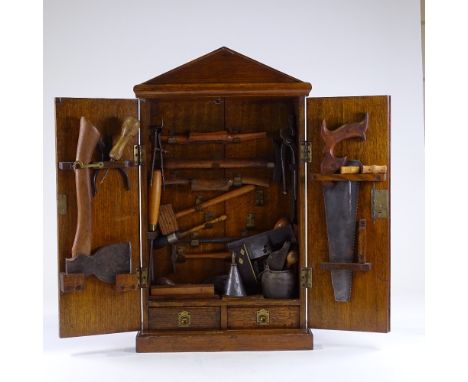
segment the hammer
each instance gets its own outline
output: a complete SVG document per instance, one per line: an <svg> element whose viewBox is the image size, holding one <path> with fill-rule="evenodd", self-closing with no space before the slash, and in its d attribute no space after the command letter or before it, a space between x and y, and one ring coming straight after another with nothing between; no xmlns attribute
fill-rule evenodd
<svg viewBox="0 0 468 382"><path fill-rule="evenodd" d="M112 244L99 249L91 255L92 235L92 194L90 173L91 169L86 166L90 163L94 151L100 138L100 134L96 127L84 117L81 117L79 134L77 148L76 161L79 161L85 165L75 169L75 175L77 202L77 226L72 251L72 258L67 258L65 263L66 273L82 273L86 276L93 274L102 281L108 283L115 283L116 274L131 272L131 243L129 242Z"/></svg>
<svg viewBox="0 0 468 382"><path fill-rule="evenodd" d="M246 185L228 192L227 192L198 205L175 213L171 204L160 205L159 221L159 225L162 235L168 235L174 232L178 231L177 219L181 217L189 215L203 208L209 207L242 195L252 191L255 189L255 185Z"/></svg>

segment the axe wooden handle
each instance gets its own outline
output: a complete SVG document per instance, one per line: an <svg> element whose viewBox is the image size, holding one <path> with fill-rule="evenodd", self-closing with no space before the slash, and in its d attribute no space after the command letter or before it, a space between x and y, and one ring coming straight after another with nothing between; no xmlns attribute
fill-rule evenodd
<svg viewBox="0 0 468 382"><path fill-rule="evenodd" d="M259 132L243 133L233 134L226 131L214 131L216 132L195 133L191 133L188 135L161 136L162 141L166 143L173 144L207 143L212 142L221 142L225 143L240 142L250 141L267 137L267 132Z"/></svg>
<svg viewBox="0 0 468 382"><path fill-rule="evenodd" d="M162 175L160 170L154 170L152 180L152 185L150 185L149 194L149 206L148 217L149 231L155 231L158 222L160 205L161 194L162 184Z"/></svg>
<svg viewBox="0 0 468 382"><path fill-rule="evenodd" d="M140 126L139 122L136 118L132 117L127 117L123 122L121 130L121 134L119 138L111 150L109 156L113 160L120 160L123 155L123 152L128 143L137 135Z"/></svg>
<svg viewBox="0 0 468 382"><path fill-rule="evenodd" d="M172 159L165 161L165 168L172 170L177 169L225 169L248 168L274 168L275 166L274 162L270 162L262 160L249 160L237 159L215 160L181 160Z"/></svg>
<svg viewBox="0 0 468 382"><path fill-rule="evenodd" d="M88 168L75 170L76 193L77 199L77 226L74 240L71 252L73 258L80 254L87 255L91 255L92 235L92 204L91 206L92 195L90 174L91 170ZM81 117L79 134L77 147L76 160L85 163L91 162L92 156L100 138L100 133L85 117Z"/></svg>
<svg viewBox="0 0 468 382"><path fill-rule="evenodd" d="M255 189L255 185L246 185L234 190L225 193L219 196L202 203L198 206L187 209L180 211L175 214L176 218L179 218L190 214L196 211L200 208L204 208L218 204L225 201L242 195L252 191Z"/></svg>

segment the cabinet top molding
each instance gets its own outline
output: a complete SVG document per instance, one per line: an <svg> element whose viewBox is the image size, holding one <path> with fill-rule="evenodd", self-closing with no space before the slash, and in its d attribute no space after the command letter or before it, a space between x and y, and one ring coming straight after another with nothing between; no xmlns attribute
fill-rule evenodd
<svg viewBox="0 0 468 382"><path fill-rule="evenodd" d="M297 79L223 46L222 47L216 50L178 67L134 87L135 95L139 98L158 98L186 96L234 96L238 95L247 96L307 96L312 88L311 84Z"/></svg>

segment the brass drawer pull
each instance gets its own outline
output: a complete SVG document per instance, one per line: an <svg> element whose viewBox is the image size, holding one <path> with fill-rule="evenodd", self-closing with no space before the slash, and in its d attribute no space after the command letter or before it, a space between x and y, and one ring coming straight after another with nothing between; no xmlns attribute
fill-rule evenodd
<svg viewBox="0 0 468 382"><path fill-rule="evenodd" d="M257 325L264 326L266 326L270 324L270 318L269 311L266 309L261 309L257 311Z"/></svg>
<svg viewBox="0 0 468 382"><path fill-rule="evenodd" d="M191 316L190 312L186 311L182 311L178 313L178 327L184 327L182 328L189 327L190 327L191 323Z"/></svg>

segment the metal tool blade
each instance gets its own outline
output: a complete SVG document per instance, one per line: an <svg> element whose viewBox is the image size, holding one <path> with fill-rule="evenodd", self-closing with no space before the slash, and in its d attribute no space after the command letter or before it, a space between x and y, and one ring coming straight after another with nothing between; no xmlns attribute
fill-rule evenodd
<svg viewBox="0 0 468 382"><path fill-rule="evenodd" d="M66 259L66 273L83 273L85 276L94 275L100 280L107 283L115 283L116 275L119 274L131 272L131 243L129 242L108 245L97 250L94 254L89 256L81 254L70 259Z"/></svg>
<svg viewBox="0 0 468 382"><path fill-rule="evenodd" d="M354 246L356 223L359 189L359 182L350 181L346 182L331 182L323 185L328 242L329 254L329 261L333 263L349 263L353 262L354 256ZM336 301L349 301L351 297L352 275L352 271L348 270L331 270L332 284ZM348 161L348 165L359 165L360 161Z"/></svg>

